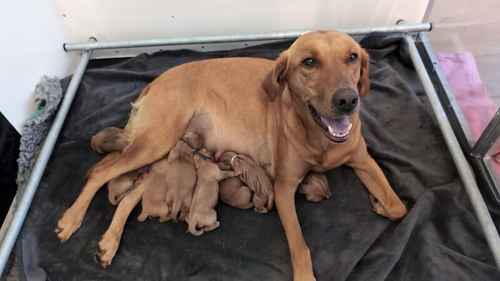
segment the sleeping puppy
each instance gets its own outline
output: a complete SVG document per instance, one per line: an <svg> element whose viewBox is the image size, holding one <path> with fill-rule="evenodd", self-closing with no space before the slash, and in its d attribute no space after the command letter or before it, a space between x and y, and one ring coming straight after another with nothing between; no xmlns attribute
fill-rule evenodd
<svg viewBox="0 0 500 281"><path fill-rule="evenodd" d="M299 193L304 194L307 200L313 202L319 202L325 199L329 199L331 197L331 193L328 182L327 177L323 174L310 172L302 182L299 187Z"/></svg>
<svg viewBox="0 0 500 281"><path fill-rule="evenodd" d="M200 149L202 145L202 140L200 136L192 132L187 132L181 141L172 149L167 157L160 160L151 165L151 172L142 180L145 187L142 199L142 205L143 209L138 218L142 222L148 217L159 217L160 221L166 221L172 219L177 219L180 211L180 220L184 219L188 212L191 204L191 200L196 177L194 165L192 158L192 149ZM128 144L130 140L123 129L113 127L109 127L102 130L91 138L91 147L96 151L100 153L116 151L122 151ZM133 188L135 181L143 171L144 167L111 180L108 184L108 196L111 204L116 205L123 196Z"/></svg>
<svg viewBox="0 0 500 281"><path fill-rule="evenodd" d="M272 183L268 175L262 167L250 157L242 154L238 154L234 152L224 152L220 158L218 165L220 169L227 170L232 169L238 173L241 180L254 194L252 200L255 211L261 213L267 213L273 206L273 200L274 196ZM235 182L232 182L232 186L225 187L221 190L224 192L238 192L232 197L247 197L245 188L241 184L238 189ZM226 194L221 194L225 199L227 198Z"/></svg>
<svg viewBox="0 0 500 281"><path fill-rule="evenodd" d="M141 169L135 170L127 173L112 180L108 184L108 198L109 202L113 205L117 205L123 198L126 194L132 190L135 186L136 181L142 173Z"/></svg>
<svg viewBox="0 0 500 281"><path fill-rule="evenodd" d="M196 236L202 235L204 233L216 229L221 224L217 220L217 214L214 208L216 205L218 200L219 188L218 182L226 178L238 175L235 171L223 171L213 162L210 159L206 159L203 155L208 155L208 151L202 149L203 156L199 153L194 155L194 159L197 175L197 181L191 205L188 216L186 218L188 225L188 232Z"/></svg>
<svg viewBox="0 0 500 281"><path fill-rule="evenodd" d="M244 184L239 177L232 177L224 180L219 183L219 187L220 189L219 194L221 201L233 207L241 209L246 209L250 208L254 206L252 199L252 192L249 187Z"/></svg>
<svg viewBox="0 0 500 281"><path fill-rule="evenodd" d="M144 180L146 187L142 199L142 211L138 218L140 222L149 217L158 217L161 223L170 220L185 220L190 208L197 176L193 160L192 147L199 148L202 142L200 135L189 132L184 135L184 139L179 141L169 153L167 157L153 164L150 172Z"/></svg>
<svg viewBox="0 0 500 281"><path fill-rule="evenodd" d="M109 183L109 198L112 203L118 204L111 223L109 227L98 244L98 251L97 256L102 267L105 268L110 265L118 249L127 219L134 208L142 200L142 211L138 219L143 222L147 217L159 217L160 221L166 221L170 219L176 219L180 210L180 219L185 218L189 210L196 178L191 146L196 148L201 146L201 137L197 134L187 132L184 137L171 151L168 156L152 164L150 169L142 168L121 176ZM111 147L120 151L123 147L116 145L108 145L114 143L112 138L120 137L117 130L110 131L106 129L100 132L100 138L93 142L93 148L104 152ZM114 133L103 137L105 131ZM105 146L100 145L105 142ZM179 183L178 179L182 179Z"/></svg>

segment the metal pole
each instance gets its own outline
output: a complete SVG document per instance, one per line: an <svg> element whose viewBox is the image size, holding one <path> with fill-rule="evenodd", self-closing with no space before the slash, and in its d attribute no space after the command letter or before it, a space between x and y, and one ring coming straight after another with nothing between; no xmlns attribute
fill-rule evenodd
<svg viewBox="0 0 500 281"><path fill-rule="evenodd" d="M471 155L478 158L483 158L493 145L500 136L500 110L499 108L479 138L474 146L471 151Z"/></svg>
<svg viewBox="0 0 500 281"><path fill-rule="evenodd" d="M491 250L497 266L500 269L500 238L477 184L475 176L462 151L455 135L439 100L438 96L417 49L413 37L407 34L404 38L408 46L410 55L417 73L423 85L425 91L430 101L434 113L437 119L439 127L444 137L446 143L451 153L453 159L477 217L479 222L482 227L488 244Z"/></svg>
<svg viewBox="0 0 500 281"><path fill-rule="evenodd" d="M83 51L80 62L75 71L56 116L52 126L46 138L33 169L28 182L18 204L14 206L12 220L6 231L4 240L1 241L0 252L0 277L4 270L12 249L26 217L46 166L51 155L55 144L71 105L87 66L91 56L91 51Z"/></svg>
<svg viewBox="0 0 500 281"><path fill-rule="evenodd" d="M258 41L273 40L293 39L308 31L293 31L289 32L284 32L238 35L203 36L192 37L168 38L132 41L112 42L95 42L73 43L64 43L63 47L65 51L91 50L106 49L129 48L161 46L178 45L224 43L237 42ZM389 26L345 29L338 30L353 35L361 35L373 32L394 33L403 32L407 33L412 32L430 31L432 27L431 23L419 23L415 24L401 24Z"/></svg>

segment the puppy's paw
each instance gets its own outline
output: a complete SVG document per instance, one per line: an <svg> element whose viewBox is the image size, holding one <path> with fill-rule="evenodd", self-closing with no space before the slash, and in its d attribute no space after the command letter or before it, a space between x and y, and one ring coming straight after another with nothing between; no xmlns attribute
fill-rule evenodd
<svg viewBox="0 0 500 281"><path fill-rule="evenodd" d="M263 214L268 213L268 209L266 207L262 206L255 206L254 209L255 212Z"/></svg>
<svg viewBox="0 0 500 281"><path fill-rule="evenodd" d="M65 212L61 218L58 222L55 231L59 240L63 242L69 239L72 235L81 225L83 218L84 212L70 208Z"/></svg>
<svg viewBox="0 0 500 281"><path fill-rule="evenodd" d="M272 209L273 203L273 194L271 193L265 194L267 193L261 194L259 194L255 193L253 199L254 211L258 213L268 213L269 210Z"/></svg>
<svg viewBox="0 0 500 281"><path fill-rule="evenodd" d="M204 232L207 232L212 231L216 229L220 226L220 222L219 221L215 221L213 224L209 225L208 225L203 228Z"/></svg>
<svg viewBox="0 0 500 281"><path fill-rule="evenodd" d="M111 265L113 259L118 249L120 241L119 237L111 232L107 231L102 238L98 244L98 248L97 257L99 262L104 269L110 265Z"/></svg>

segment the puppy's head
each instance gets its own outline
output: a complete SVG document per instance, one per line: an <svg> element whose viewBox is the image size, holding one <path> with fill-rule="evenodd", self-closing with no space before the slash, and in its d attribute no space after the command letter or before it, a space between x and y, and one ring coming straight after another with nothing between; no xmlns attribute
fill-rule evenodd
<svg viewBox="0 0 500 281"><path fill-rule="evenodd" d="M193 132L186 132L184 136L183 135L183 140L193 148L196 149L200 149L204 146L204 142L202 137L200 134Z"/></svg>
<svg viewBox="0 0 500 281"><path fill-rule="evenodd" d="M282 53L276 61L273 71L267 78L263 87L272 99L281 94L287 86L293 102L307 112L330 140L334 142L343 142L348 139L351 129L351 115L358 110L360 96L368 95L369 90L368 67L368 55L353 38L343 33L332 31L310 32L301 36L294 42L290 48Z"/></svg>

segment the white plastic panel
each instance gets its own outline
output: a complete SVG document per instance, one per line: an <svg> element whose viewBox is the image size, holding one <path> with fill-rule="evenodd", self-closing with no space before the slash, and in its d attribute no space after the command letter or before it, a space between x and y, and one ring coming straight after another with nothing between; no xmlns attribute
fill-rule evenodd
<svg viewBox="0 0 500 281"><path fill-rule="evenodd" d="M73 42L84 41L93 36L102 41L136 40L140 39L179 36L234 34L341 27L369 26L394 24L397 19L404 19L409 22L421 22L429 0L381 0L377 1L367 0L316 0L302 1L280 0L259 0L247 1L225 0L199 1L192 0L174 1L146 0L141 1L133 0L75 0L71 1L57 0L59 12L63 19L68 38Z"/></svg>
<svg viewBox="0 0 500 281"><path fill-rule="evenodd" d="M0 24L4 31L1 50L0 80L3 90L0 96L0 110L16 128L20 129L22 122L30 115L30 96L35 84L43 74L64 76L71 72L77 54L67 54L62 51L62 43L86 41L91 35L102 41L132 40L163 37L251 33L341 27L373 26L394 24L397 19L404 19L409 22L418 22L422 20L429 0L311 0L307 1L285 0L255 0L251 1L223 0L202 1L186 0L179 1L151 0L74 0L70 1L58 0L29 0L25 1L6 1L1 10ZM144 51L144 49L116 53L116 51L99 54L103 56L125 56ZM217 48L238 47L242 44L234 44ZM208 46L202 50L210 50L214 48Z"/></svg>
<svg viewBox="0 0 500 281"><path fill-rule="evenodd" d="M32 111L33 102L30 98L35 85L40 79L42 75L58 76L62 77L71 72L78 54L69 54L64 52L61 45L65 40L63 30L63 22L56 9L55 0L29 0L27 1L3 1L0 11L0 24L2 32L0 50L0 82L2 89L0 95L0 110L19 132L23 123Z"/></svg>

